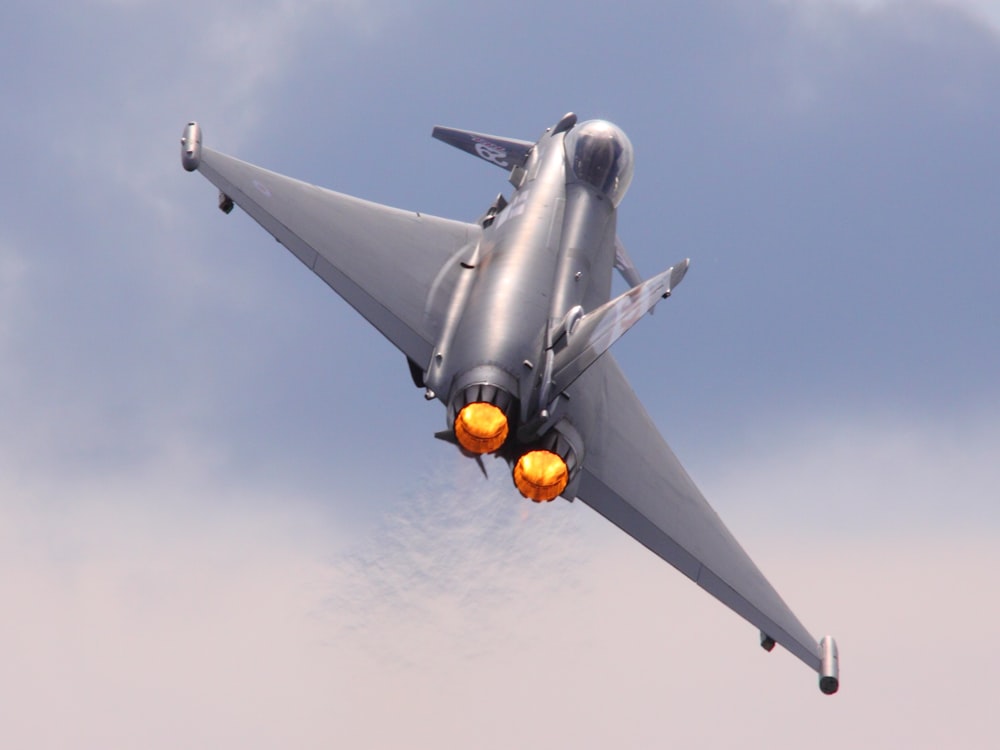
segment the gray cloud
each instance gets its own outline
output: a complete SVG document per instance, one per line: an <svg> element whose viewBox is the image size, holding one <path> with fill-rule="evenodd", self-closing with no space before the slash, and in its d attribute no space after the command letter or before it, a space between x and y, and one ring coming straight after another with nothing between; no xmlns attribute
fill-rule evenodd
<svg viewBox="0 0 1000 750"><path fill-rule="evenodd" d="M710 458L702 470L704 490L723 514L764 533L772 526L798 533L851 534L870 539L910 533L996 533L1000 526L995 490L1000 480L1000 467L991 459L1000 444L1000 420L993 405L984 404L980 412L941 419L894 416L880 413L827 415L805 422L766 428L765 432L747 434L728 448L726 461Z"/></svg>
<svg viewBox="0 0 1000 750"><path fill-rule="evenodd" d="M868 13L837 6L808 17L786 3L658 3L474 7L264 3L250 4L96 3L60 11L14 3L0 11L5 94L18 108L0 127L9 145L0 216L0 584L9 614L0 621L3 745L43 747L309 746L582 746L677 744L941 746L988 747L996 558L996 294L997 261L996 33L970 15L987 6L891 2ZM650 272L691 254L693 270L671 302L617 344L615 353L664 432L715 505L810 628L837 634L844 653L844 693L823 701L810 674L786 654L763 655L747 626L582 506L519 504L502 470L488 485L431 435L442 415L408 386L404 360L244 217L218 214L210 186L179 170L176 141L187 118L202 119L209 144L288 173L377 200L468 219L506 186L500 175L426 138L436 121L530 138L568 109L619 121L635 143L640 161L619 229L642 270Z"/></svg>
<svg viewBox="0 0 1000 750"><path fill-rule="evenodd" d="M378 531L365 544L338 563L334 594L324 611L337 641L339 631L353 642L368 644L369 652L390 665L409 665L423 658L423 643L450 643L455 655L496 654L527 645L509 629L511 623L543 616L547 598L572 596L587 587L576 570L589 557L580 530L580 511L562 503L542 507L520 501L504 468L496 464L492 482L484 482L474 467L454 459L418 484L385 518Z"/></svg>
<svg viewBox="0 0 1000 750"><path fill-rule="evenodd" d="M1000 33L1000 10L989 0L812 0L776 0L816 25L832 19L846 11L861 15L861 20L869 20L887 14L912 12L914 8L921 10L925 8L963 17L981 24L995 33Z"/></svg>
<svg viewBox="0 0 1000 750"><path fill-rule="evenodd" d="M379 529L353 541L325 522L318 508L285 497L237 497L189 460L91 487L19 482L2 487L0 573L9 615L0 622L0 637L7 647L0 697L9 710L2 735L7 744L37 747L99 744L109 747L239 744L250 748L287 744L315 748L335 740L366 748L405 743L446 747L538 747L564 742L580 747L606 747L611 741L644 746L668 736L680 743L839 747L856 741L936 748L944 738L964 747L988 747L989 667L998 657L990 629L996 613L990 578L995 567L995 533L981 526L947 531L910 525L872 536L860 524L793 530L767 523L748 524L742 538L813 631L836 633L843 652L844 688L834 700L821 697L812 674L780 649L769 656L756 647L754 630L579 503L533 506L514 497L504 476L487 483L457 459L453 467L418 481L411 495L396 502ZM927 425L898 451L931 480L909 497L916 506L932 501L952 474L933 448L940 425ZM826 446L786 446L742 477L747 486L774 487L780 507L789 467L822 463ZM879 456L884 450L884 434L855 427L852 451ZM875 463L853 467L855 482L877 485L881 471ZM997 442L968 468L987 473ZM775 511L752 496L746 504Z"/></svg>

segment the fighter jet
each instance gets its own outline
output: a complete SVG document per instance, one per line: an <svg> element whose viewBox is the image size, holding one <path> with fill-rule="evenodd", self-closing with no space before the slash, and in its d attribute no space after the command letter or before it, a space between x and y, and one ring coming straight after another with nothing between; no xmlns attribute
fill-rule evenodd
<svg viewBox="0 0 1000 750"><path fill-rule="evenodd" d="M833 638L814 639L729 532L664 441L609 352L610 346L676 288L689 268L686 259L643 282L616 233L617 209L633 179L634 149L623 131L606 120L583 121L570 112L533 142L435 126L432 135L507 172L513 189L509 200L501 193L477 221L468 223L385 206L317 187L246 163L203 146L201 126L191 121L183 131L181 161L187 171L200 171L219 191L219 208L226 213L239 206L382 333L405 356L414 385L444 405L446 429L436 434L484 467L483 456L492 454L508 463L516 489L527 499L541 503L560 497L586 503L756 627L766 651L778 643L818 673L821 692L834 694L839 688L838 652ZM613 269L617 269L632 289L612 299Z"/></svg>

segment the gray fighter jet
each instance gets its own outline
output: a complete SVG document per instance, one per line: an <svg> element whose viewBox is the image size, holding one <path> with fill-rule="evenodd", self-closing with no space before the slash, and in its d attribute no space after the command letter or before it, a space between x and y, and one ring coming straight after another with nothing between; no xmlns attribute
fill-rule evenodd
<svg viewBox="0 0 1000 750"><path fill-rule="evenodd" d="M612 123L566 115L534 143L450 128L434 127L433 136L505 170L514 189L508 202L501 193L476 223L453 221L376 204L291 179L203 147L200 126L192 121L183 131L181 160L185 170L199 171L219 189L219 207L228 214L237 204L370 322L405 355L414 384L445 405L447 429L436 434L482 465L482 455L492 454L508 462L516 488L529 500L580 499L758 628L762 647L770 651L777 642L818 673L821 691L832 695L839 687L837 646L831 637L814 640L719 519L662 438L608 350L611 345L681 282L689 265L687 259L643 282L616 234L616 213L633 175L633 149L626 135ZM622 274L632 289L611 300L613 268Z"/></svg>

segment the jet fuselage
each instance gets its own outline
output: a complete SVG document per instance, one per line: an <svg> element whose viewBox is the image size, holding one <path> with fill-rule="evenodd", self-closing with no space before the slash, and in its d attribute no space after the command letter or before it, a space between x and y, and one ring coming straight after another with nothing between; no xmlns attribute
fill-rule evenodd
<svg viewBox="0 0 1000 750"><path fill-rule="evenodd" d="M679 285L689 267L686 259L643 281L615 234L616 210L631 180L633 156L627 137L612 124L597 119L578 124L569 113L535 143L436 125L432 136L505 170L515 188L510 204L501 196L477 223L457 221L382 205L305 183L202 146L201 126L189 121L181 138L181 162L186 171L198 171L219 190L219 209L228 214L237 205L375 327L406 357L414 383L446 405L448 428L436 436L458 445L483 467L482 456L490 453L509 462L517 490L537 503L561 497L581 500L759 629L761 646L769 650L779 643L819 674L822 693L833 694L839 688L839 655L832 637L814 640L728 530L663 439L608 349ZM612 267L620 271L630 289L610 300ZM322 388L303 396L322 399Z"/></svg>
<svg viewBox="0 0 1000 750"><path fill-rule="evenodd" d="M529 154L510 202L487 222L478 249L469 263L468 287L459 319L436 346L423 381L449 405L447 418L461 447L471 453L497 453L513 464L559 422L558 403L547 387L552 374L553 348L571 310L589 311L609 300L615 256L616 211L631 174L631 147L623 132L608 122L588 121L567 132L554 129L543 136ZM462 411L471 404L491 404L504 416L506 432L502 438L493 432L501 419L493 410L485 439L463 439Z"/></svg>

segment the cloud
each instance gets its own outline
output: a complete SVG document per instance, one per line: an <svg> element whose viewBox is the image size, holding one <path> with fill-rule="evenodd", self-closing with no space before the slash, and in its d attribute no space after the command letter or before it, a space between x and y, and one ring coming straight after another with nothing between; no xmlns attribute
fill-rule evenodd
<svg viewBox="0 0 1000 750"><path fill-rule="evenodd" d="M506 468L496 462L492 481L484 483L475 468L451 455L450 460L418 483L417 488L386 517L378 532L336 566L337 579L333 594L324 611L332 626L368 646L369 652L388 665L409 665L424 643L452 641L456 655L492 654L511 647L512 624L542 615L546 598L567 595L586 587L575 570L587 559L581 540L580 511L564 503L542 506L522 502L513 490Z"/></svg>
<svg viewBox="0 0 1000 750"><path fill-rule="evenodd" d="M521 55L503 75L485 76L509 44L490 9L424 16L411 27L388 4L258 3L218 5L97 2L20 24L0 57L27 73L9 82L22 115L3 124L13 149L0 253L0 564L3 744L34 747L527 746L769 745L989 746L995 610L997 438L995 413L949 415L948 388L980 404L995 347L989 336L991 263L989 109L946 107L943 92L991 92L983 40L956 10L962 32L926 49L880 33L914 10L944 16L945 4L885 3L865 13L830 2L816 26L784 27L780 13L735 15L727 3L663 9L576 14L568 36L563 8L522 29L521 47L575 60L584 39L632 38L627 55L585 55L573 76ZM180 171L176 142L186 118L201 118L212 143L237 153L301 175L297 158L349 190L359 183L443 194L442 213L461 216L469 162L428 149L421 163L403 135L441 118L528 136L569 106L631 120L645 175L661 174L664 190L632 191L623 231L642 230L641 215L658 217L631 247L647 270L676 260L652 256L665 244L713 249L698 293L670 312L669 351L638 333L631 374L674 437L705 492L811 630L836 634L843 652L844 692L831 701L819 696L813 675L786 653L763 654L751 628L579 503L535 507L517 499L503 470L490 482L426 437L441 421L405 383L405 364L246 219L220 220L209 185ZM826 104L804 129L778 105L794 77ZM928 247L865 222L872 217L935 240ZM738 426L721 440L703 413L714 407ZM955 245L979 227L978 257ZM898 396L897 413L859 413ZM344 396L363 377L372 398ZM926 297L927 268L935 268L936 300ZM984 388L965 388L968 372L983 372ZM386 438L406 449L386 462ZM444 467L415 481L412 466ZM913 186L938 189L911 203ZM983 212L957 210L972 195ZM338 140L350 114L355 138ZM266 161L276 147L291 158Z"/></svg>
<svg viewBox="0 0 1000 750"><path fill-rule="evenodd" d="M329 746L544 747L647 746L667 736L679 744L771 744L778 747L842 747L862 736L875 744L936 748L945 737L963 747L986 747L991 665L1000 659L991 628L998 612L988 592L996 565L996 532L987 526L902 527L874 535L855 525L803 524L796 530L760 523L738 534L812 632L836 634L842 650L843 691L831 700L819 695L813 674L780 649L769 655L757 648L755 631L580 503L534 506L516 497L504 472L483 483L472 464L455 459L418 481L409 497L400 498L378 529L352 541L321 506L298 498L225 487L195 454L79 486L61 482L58 474L4 478L0 492L0 573L6 605L0 635L7 652L0 683L5 743L39 748L99 744L104 747ZM771 445L771 462L756 463L728 455L748 486L782 487L781 476L821 465L829 444ZM953 469L934 458L942 425L931 424L896 447L903 461L926 468L927 483L905 488L918 505L947 484ZM849 431L852 455L885 455L885 434L858 421ZM969 466L986 475L996 444L969 453ZM859 484L879 470L874 462L850 467ZM763 497L751 497L755 514L780 514ZM958 432L957 454L981 437L971 430Z"/></svg>
<svg viewBox="0 0 1000 750"><path fill-rule="evenodd" d="M814 20L827 11L842 9L849 9L864 17L877 17L887 13L902 14L896 16L901 19L908 12L914 10L922 11L926 9L949 11L978 24L1000 36L1000 6L989 0L778 0L784 5L809 13Z"/></svg>
<svg viewBox="0 0 1000 750"><path fill-rule="evenodd" d="M345 2L88 3L53 14L34 6L14 9L9 27L25 30L0 55L32 73L12 80L11 95L23 103L24 115L4 121L5 138L20 144L7 167L18 178L9 182L0 241L0 350L4 358L0 395L5 424L0 433L7 465L62 456L61 472L103 471L109 464L170 449L174 434L189 434L193 422L210 423L218 417L218 391L231 393L266 368L235 353L240 339L266 328L284 333L295 328L266 299L272 279L254 260L239 254L239 228L258 239L249 222L219 223L212 186L180 169L178 138L188 117L203 117L230 130L227 146L250 140L259 117L273 110L277 85L302 58L301 49L322 28L338 55L374 40L385 27L386 5ZM216 330L214 323L225 317L246 319L266 306L265 318L236 332ZM225 237L232 256L215 250L211 227L230 232L234 223L238 231ZM300 278L327 304L341 304L304 273ZM277 252L274 259L292 275L303 273ZM288 300L284 309L301 309L304 293ZM280 418L268 420L269 429L281 430Z"/></svg>
<svg viewBox="0 0 1000 750"><path fill-rule="evenodd" d="M745 436L743 442L730 448L723 464L702 456L708 463L706 493L725 514L732 513L743 523L765 532L770 526L799 532L819 528L833 534L852 533L879 539L885 534L928 533L932 531L1000 531L1000 516L995 499L995 489L1000 483L1000 468L991 457L1000 454L1000 417L991 404L982 404L979 413L924 416L872 412L864 417L845 415L812 416L807 422L761 424L757 433ZM769 508L766 516L756 516L754 508Z"/></svg>
<svg viewBox="0 0 1000 750"><path fill-rule="evenodd" d="M40 8L18 8L16 24L30 32L12 48L10 63L29 67L33 74L16 82L15 95L24 102L27 115L3 126L10 136L29 144L35 169L24 170L27 175L57 171L60 177L52 192L69 187L75 201L99 211L113 205L123 212L142 211L165 225L185 215L178 202L175 176L179 162L178 140L187 119L200 118L233 149L253 138L263 119L273 115L281 87L322 28L333 59L378 40L392 16L385 3L350 0L254 0L250 2L156 2L89 2L52 15Z"/></svg>
<svg viewBox="0 0 1000 750"><path fill-rule="evenodd" d="M0 355L3 354L5 345L17 327L23 325L23 321L17 320L17 316L24 308L24 302L22 290L26 269L26 262L20 253L10 244L0 240Z"/></svg>

